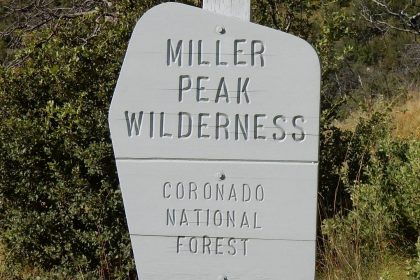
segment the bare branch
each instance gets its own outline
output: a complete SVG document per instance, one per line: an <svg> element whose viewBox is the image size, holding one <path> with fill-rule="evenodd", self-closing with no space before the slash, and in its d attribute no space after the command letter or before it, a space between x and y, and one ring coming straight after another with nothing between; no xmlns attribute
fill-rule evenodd
<svg viewBox="0 0 420 280"><path fill-rule="evenodd" d="M415 4L411 1L399 10L393 10L390 5L386 3L381 0L362 0L360 3L361 13L362 17L374 27L382 32L385 32L391 29L403 32L411 33L416 35L420 35L420 12L417 12ZM414 8L417 13L411 15L407 12L410 8Z"/></svg>
<svg viewBox="0 0 420 280"><path fill-rule="evenodd" d="M4 59L0 63L6 66L12 66L20 63L25 58L16 60L13 56L14 51L22 46L23 39L28 33L45 28L49 30L46 38L43 42L50 40L56 32L59 26L65 24L65 19L69 20L84 16L97 14L114 20L118 16L106 12L111 3L105 0L76 0L66 1L71 4L56 6L55 0L5 0L1 10L0 19L6 24L0 32L0 38L7 42L7 51ZM78 38L84 45L97 35L100 29L98 25L87 38ZM98 13L98 7L102 7L101 13Z"/></svg>
<svg viewBox="0 0 420 280"><path fill-rule="evenodd" d="M3 6L6 11L0 18L4 19L9 18L11 22L4 30L0 31L0 37L10 36L17 31L28 32L41 28L55 19L70 18L81 16L93 11L98 4L99 1L89 0L78 0L72 1L73 6L60 6L58 7L54 5L54 1L41 0L37 0L23 6L18 4L16 0L10 0L8 5Z"/></svg>

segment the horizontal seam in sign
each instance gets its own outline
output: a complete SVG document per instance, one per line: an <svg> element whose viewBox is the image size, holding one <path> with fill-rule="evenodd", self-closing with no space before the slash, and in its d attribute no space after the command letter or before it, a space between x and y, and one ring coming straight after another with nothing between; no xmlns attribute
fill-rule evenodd
<svg viewBox="0 0 420 280"><path fill-rule="evenodd" d="M223 238L230 239L228 238L245 239L255 240L272 241L281 241L300 242L314 242L317 240L303 239L292 239L272 238L261 238L243 237L239 236L235 237L229 236L230 237L224 236L213 236L203 235L210 238ZM144 237L168 237L170 238L182 236L183 237L204 237L202 236L182 235L157 235L137 234L130 234L131 236Z"/></svg>
<svg viewBox="0 0 420 280"><path fill-rule="evenodd" d="M155 160L172 161L194 161L215 162L247 162L268 163L281 163L302 164L318 164L318 161L312 161L290 160L267 160L245 159L209 159L187 158L157 158L159 157L153 158L143 158L121 157L117 157L116 160L127 161L134 160L151 161Z"/></svg>

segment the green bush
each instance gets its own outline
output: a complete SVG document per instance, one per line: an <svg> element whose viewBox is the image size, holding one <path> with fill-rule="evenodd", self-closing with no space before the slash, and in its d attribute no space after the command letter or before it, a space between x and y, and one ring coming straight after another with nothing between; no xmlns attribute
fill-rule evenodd
<svg viewBox="0 0 420 280"><path fill-rule="evenodd" d="M364 279L369 271L369 267L383 261L382 257L392 254L407 254L414 253L415 243L419 236L420 222L420 158L420 142L413 140L397 140L392 137L392 133L386 113L374 113L368 118L360 121L348 146L350 154L359 155L359 157L349 157L343 162L342 175L342 184L349 194L351 201L351 208L345 209L339 214L329 219L324 220L322 226L325 247L324 256L328 267L324 269L332 273L338 273L340 279ZM401 252L401 248L409 249Z"/></svg>
<svg viewBox="0 0 420 280"><path fill-rule="evenodd" d="M132 27L142 10L137 6L116 7L112 12L118 15L118 20L109 19L106 15L109 11L103 10L68 21L59 21L53 37L50 30L42 30L33 34L37 38L28 41L26 46L17 56L23 59L19 66L1 70L0 75L0 179L1 241L9 251L3 278L11 279L24 277L26 271L28 278L38 274L47 279L70 279L87 277L91 279L127 279L133 272L134 266L131 254L130 245L107 123L107 111ZM119 13L118 9L131 12Z"/></svg>
<svg viewBox="0 0 420 280"><path fill-rule="evenodd" d="M408 275L410 278L411 279L416 280L420 279L420 238L419 238L416 245L417 249L417 258L409 263L408 270Z"/></svg>
<svg viewBox="0 0 420 280"><path fill-rule="evenodd" d="M129 38L135 23L144 11L163 1L159 0L110 0L101 2L92 12L68 20L55 19L41 29L28 32L17 31L23 47L15 53L11 68L0 68L0 247L0 279L135 279L135 271L107 124L107 112ZM316 47L322 61L322 100L319 199L320 219L331 218L323 221L323 235L318 246L322 252L320 262L342 269L341 279L362 279L362 267L380 257L381 250L399 246L409 253L413 253L419 227L419 172L418 162L420 148L418 142L393 140L387 114L376 113L360 122L354 133L339 129L333 122L349 107L348 99L355 99L354 104L371 95L394 97L419 81L418 66L411 58L417 49L413 37L374 32L366 27L366 23L357 16L353 1L289 1L252 1L253 19L263 25L285 29L308 40ZM410 54L403 57L405 47L400 44L402 37L404 43L411 43ZM413 264L409 272L415 277L419 267ZM0 59L4 59L6 47L0 45ZM186 0L181 2L198 5L200 1ZM382 41L389 45L382 49Z"/></svg>

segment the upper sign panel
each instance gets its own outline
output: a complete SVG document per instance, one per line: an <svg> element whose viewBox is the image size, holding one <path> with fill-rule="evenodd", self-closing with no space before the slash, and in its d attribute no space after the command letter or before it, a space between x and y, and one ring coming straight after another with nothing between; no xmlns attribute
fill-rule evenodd
<svg viewBox="0 0 420 280"><path fill-rule="evenodd" d="M221 16L192 7L171 3L156 6L142 17L134 30L123 65L111 106L109 120L116 158L163 158L202 159L318 161L320 68L317 55L310 45L303 40L282 32L232 18Z"/></svg>

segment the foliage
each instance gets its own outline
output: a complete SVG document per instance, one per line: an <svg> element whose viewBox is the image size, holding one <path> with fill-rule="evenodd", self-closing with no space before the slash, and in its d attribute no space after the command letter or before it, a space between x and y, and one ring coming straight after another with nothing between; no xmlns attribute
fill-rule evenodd
<svg viewBox="0 0 420 280"><path fill-rule="evenodd" d="M253 20L266 26L281 30L285 32L291 33L303 38L308 39L313 35L314 23L311 18L320 6L319 1L309 1L287 0L283 1L264 0L260 1L252 1Z"/></svg>
<svg viewBox="0 0 420 280"><path fill-rule="evenodd" d="M408 271L408 275L410 278L411 279L415 280L420 279L420 238L419 238L416 245L417 251L417 259L413 260L410 263L409 261Z"/></svg>
<svg viewBox="0 0 420 280"><path fill-rule="evenodd" d="M0 278L13 279L39 278L44 279L135 279L135 272L107 124L107 111L129 38L136 20L148 9L164 1L155 0L70 1L19 1L20 5L30 5L23 12L18 9L0 19L0 28L8 34L0 42L0 58L6 67L0 68L0 107L5 109L0 110L0 246L6 257L0 257ZM382 11L382 17L387 23L412 29L369 0L285 1L262 0L252 2L253 22L290 32L307 40L315 46L322 63L322 85L320 152L319 210L322 227L319 245L321 269L339 279L364 279L367 268L392 250L409 257L414 255L414 246L419 234L419 141L394 138L387 109L376 111L374 104L383 99L395 104L402 100L408 91L417 93L420 75L418 35L389 27L385 32L365 19L368 11ZM355 131L345 131L335 124L356 108L368 112L369 117L360 119ZM419 277L418 262L413 260L408 271L413 278ZM404 9L405 1L392 1L391 11ZM29 19L14 29L13 24L18 17ZM185 0L186 4L199 5L201 1ZM0 4L0 14L10 11ZM408 14L413 15L416 9L409 5ZM0 3L16 3L14 0L0 0Z"/></svg>
<svg viewBox="0 0 420 280"><path fill-rule="evenodd" d="M29 41L24 49L18 53L18 58L25 58L20 66L4 69L0 76L0 107L8 109L0 111L0 163L1 239L5 246L11 248L6 278L21 277L20 273L28 266L51 273L45 278L72 278L76 275L82 277L109 279L127 279L133 269L129 242L107 124L107 109L132 27L138 14L142 12L140 7L122 3L111 10L118 19L107 18L108 10L99 10L94 14L86 15L70 21L61 21L55 37L51 37L48 29L36 32L37 39Z"/></svg>
<svg viewBox="0 0 420 280"><path fill-rule="evenodd" d="M366 268L373 264L381 262L384 256L399 248L409 248L408 253L414 249L414 244L419 235L420 221L420 165L418 159L420 155L420 141L396 140L392 138L390 128L385 114L376 112L369 119L361 119L352 137L348 153L362 156L363 163L359 163L360 171L355 170L353 159L349 158L343 162L342 175L343 188L349 192L352 205L351 210L346 210L330 219L323 220L322 230L326 248L324 252L328 271L340 274L334 276L343 279L365 279L367 272ZM358 174L355 181L348 179L355 177L351 173L356 171ZM340 268L337 273L336 267Z"/></svg>

